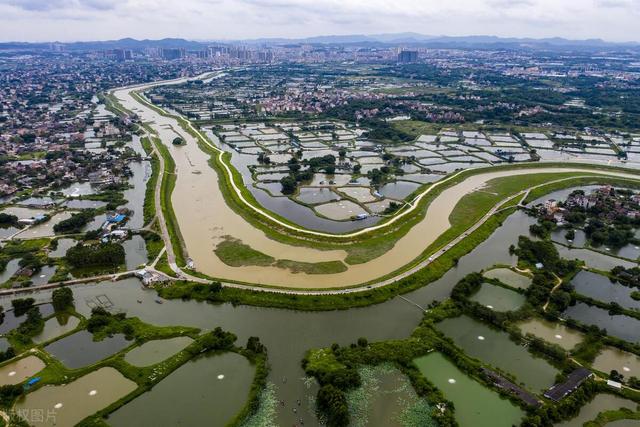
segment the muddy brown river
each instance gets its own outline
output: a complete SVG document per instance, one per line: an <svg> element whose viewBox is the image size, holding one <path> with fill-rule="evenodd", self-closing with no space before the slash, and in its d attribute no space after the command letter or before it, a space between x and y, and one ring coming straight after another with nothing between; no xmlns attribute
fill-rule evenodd
<svg viewBox="0 0 640 427"><path fill-rule="evenodd" d="M399 240L393 248L381 256L365 263L349 266L345 272L331 274L316 274L294 273L287 269L275 267L253 266L232 267L222 262L214 252L215 246L229 236L240 240L254 249L275 258L304 262L316 262L344 260L347 252L340 250L324 251L308 247L291 246L273 240L233 211L226 203L219 189L217 172L208 165L209 156L199 148L194 137L183 130L174 118L164 116L136 100L131 94L132 88L115 89L114 94L125 108L136 113L144 123L149 121L175 160L177 178L172 197L173 208L190 258L194 261L197 270L210 276L223 280L297 288L327 288L352 286L371 281L400 269L415 259L444 232L450 227L449 216L462 197L485 186L489 180L509 176L523 178L532 173L528 170L495 171L477 174L445 190L432 201L423 220L414 226L412 230ZM570 168L535 168L535 174L565 172L605 174L577 166ZM183 79L140 86L134 90L147 89L158 85L181 83ZM187 143L176 147L170 142L177 136L182 137ZM622 177L636 177L623 172L606 172L606 174Z"/></svg>

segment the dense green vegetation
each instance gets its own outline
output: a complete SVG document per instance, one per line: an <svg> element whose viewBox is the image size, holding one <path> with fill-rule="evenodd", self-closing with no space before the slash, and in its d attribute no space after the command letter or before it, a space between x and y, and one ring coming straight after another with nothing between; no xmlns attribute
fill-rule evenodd
<svg viewBox="0 0 640 427"><path fill-rule="evenodd" d="M4 213L0 213L0 227L4 227L16 225L18 220L17 216L9 214Z"/></svg>
<svg viewBox="0 0 640 427"><path fill-rule="evenodd" d="M70 247L65 256L65 260L74 268L94 267L116 267L124 263L125 259L125 252L123 246L117 243L89 244L78 243L76 246Z"/></svg>
<svg viewBox="0 0 640 427"><path fill-rule="evenodd" d="M526 267L540 270L544 269L547 272L554 273L562 277L575 273L579 266L578 262L574 260L568 260L562 259L552 242L544 240L542 241L534 241L524 236L520 236L518 242L518 247L510 249L519 257L519 261ZM535 266L542 263L540 268Z"/></svg>
<svg viewBox="0 0 640 427"><path fill-rule="evenodd" d="M636 244L640 242L635 236L635 230L640 227L640 217L636 217L635 213L640 207L636 201L634 192L629 189L611 188L604 188L587 195L581 190L576 190L569 195L566 201L562 201L557 204L562 210L563 225L570 237L576 228L581 228L585 233L590 244L596 247L603 245L613 248L620 248L630 244ZM534 213L538 216L538 224L531 226L531 232L540 237L548 237L550 232L557 228L557 223L543 208Z"/></svg>
<svg viewBox="0 0 640 427"><path fill-rule="evenodd" d="M57 288L58 289L53 290L52 295L52 303L55 311L60 312L74 307L74 299L72 289L67 287Z"/></svg>
<svg viewBox="0 0 640 427"><path fill-rule="evenodd" d="M35 305L35 298L21 298L13 299L11 302L14 312L15 316L19 317L26 313L30 309Z"/></svg>
<svg viewBox="0 0 640 427"><path fill-rule="evenodd" d="M74 213L70 218L63 220L58 223L54 225L53 230L57 233L79 233L85 225L92 221L95 215L95 211L92 209L87 209L78 213Z"/></svg>

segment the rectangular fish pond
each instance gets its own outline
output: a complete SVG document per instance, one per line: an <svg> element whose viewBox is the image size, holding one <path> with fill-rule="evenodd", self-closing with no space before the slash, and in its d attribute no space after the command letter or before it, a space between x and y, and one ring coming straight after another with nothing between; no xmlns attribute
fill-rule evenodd
<svg viewBox="0 0 640 427"><path fill-rule="evenodd" d="M442 391L446 399L454 403L455 411L455 418L461 427L509 427L513 425L519 425L524 413L521 409L508 400L503 398L497 393L485 387L462 372L441 354L435 352L413 360L424 377Z"/></svg>
<svg viewBox="0 0 640 427"><path fill-rule="evenodd" d="M634 343L640 342L640 320L624 315L610 315L608 311L595 306L590 306L582 302L578 302L573 306L568 307L563 314L563 317L571 318L588 325L595 325L601 329L605 329L609 335Z"/></svg>
<svg viewBox="0 0 640 427"><path fill-rule="evenodd" d="M44 349L67 367L71 369L76 369L91 365L116 353L133 343L133 341L127 341L123 334L117 334L111 337L107 337L100 341L94 341L91 333L85 330L83 330L65 337L48 345Z"/></svg>
<svg viewBox="0 0 640 427"><path fill-rule="evenodd" d="M186 363L161 381L150 391L143 394L111 414L108 421L111 426L131 426L134 419L136 427L178 426L225 426L236 415L246 402L255 371L247 359L235 353L225 353L220 355L206 354Z"/></svg>
<svg viewBox="0 0 640 427"><path fill-rule="evenodd" d="M483 283L480 288L475 294L471 296L470 300L478 303L498 312L514 311L518 309L524 304L526 300L525 296L506 288L489 283Z"/></svg>
<svg viewBox="0 0 640 427"><path fill-rule="evenodd" d="M435 325L437 329L452 339L456 345L469 355L515 376L517 383L521 383L530 390L536 392L548 389L553 384L557 370L543 359L534 357L522 346L517 344L511 340L506 332L493 329L488 326L465 315L454 318L446 319Z"/></svg>
<svg viewBox="0 0 640 427"><path fill-rule="evenodd" d="M361 386L347 394L347 401L351 418L351 427L399 427L412 426L433 427L437 425L431 417L432 408L425 399L419 397L404 374L391 365L380 365L378 366L365 366L359 369L359 374L362 382Z"/></svg>
<svg viewBox="0 0 640 427"><path fill-rule="evenodd" d="M61 385L47 385L28 394L16 403L15 410L18 414L24 414L24 418L33 426L72 426L130 393L137 388L137 384L126 378L115 369L110 367L104 367L83 376L69 383ZM37 418L33 415L39 413L44 415Z"/></svg>

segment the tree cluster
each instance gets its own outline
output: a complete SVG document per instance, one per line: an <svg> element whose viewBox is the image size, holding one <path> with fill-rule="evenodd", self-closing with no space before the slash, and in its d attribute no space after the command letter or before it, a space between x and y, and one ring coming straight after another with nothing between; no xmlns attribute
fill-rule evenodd
<svg viewBox="0 0 640 427"><path fill-rule="evenodd" d="M73 292L71 288L65 287L60 288L56 289L52 292L52 303L55 311L63 311L74 306L74 301Z"/></svg>
<svg viewBox="0 0 640 427"><path fill-rule="evenodd" d="M53 228L54 232L59 233L76 233L80 232L83 227L91 221L92 221L95 215L95 211L92 209L88 209L82 211L78 213L72 214L72 216L55 224Z"/></svg>
<svg viewBox="0 0 640 427"><path fill-rule="evenodd" d="M70 248L67 252L65 259L71 266L76 268L91 267L116 267L124 263L125 259L125 252L122 245L115 243L110 243L90 245L80 243L75 246Z"/></svg>

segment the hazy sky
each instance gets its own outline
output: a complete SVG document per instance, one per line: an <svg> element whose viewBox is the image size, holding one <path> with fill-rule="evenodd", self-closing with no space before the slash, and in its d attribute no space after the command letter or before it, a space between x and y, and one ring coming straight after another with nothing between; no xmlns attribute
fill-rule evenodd
<svg viewBox="0 0 640 427"><path fill-rule="evenodd" d="M270 37L297 37L334 34L368 34L411 31L431 35L488 35L530 37L546 37L557 36L575 39L598 38L614 41L640 41L640 0L0 0L0 40L43 41L103 40L127 37L142 38L178 37L201 40Z"/></svg>

